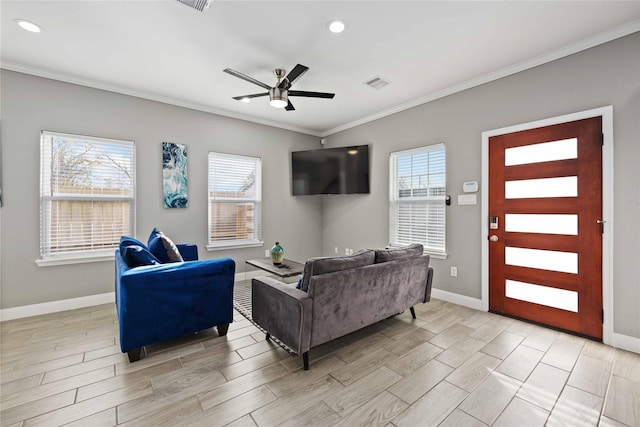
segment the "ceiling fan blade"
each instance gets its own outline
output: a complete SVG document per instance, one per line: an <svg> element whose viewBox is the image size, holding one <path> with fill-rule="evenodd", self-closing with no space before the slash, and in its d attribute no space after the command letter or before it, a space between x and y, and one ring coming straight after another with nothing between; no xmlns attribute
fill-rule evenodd
<svg viewBox="0 0 640 427"><path fill-rule="evenodd" d="M259 97L266 96L270 94L267 92L266 93L250 94L252 95L236 96L232 98L236 100L241 100L247 98L249 99Z"/></svg>
<svg viewBox="0 0 640 427"><path fill-rule="evenodd" d="M289 100L288 103L286 107L285 106L285 110L290 111L295 110L295 109L291 102Z"/></svg>
<svg viewBox="0 0 640 427"><path fill-rule="evenodd" d="M304 91L289 90L288 92L288 96L312 97L315 98L325 98L330 99L334 98L335 94L333 93L316 92Z"/></svg>
<svg viewBox="0 0 640 427"><path fill-rule="evenodd" d="M268 90L272 88L266 84L246 75L232 69L228 68L227 68L223 70L223 71L231 75L239 78L244 80L262 87Z"/></svg>
<svg viewBox="0 0 640 427"><path fill-rule="evenodd" d="M279 86L281 88L285 87L284 86L285 81L288 81L288 87L292 87L290 86L305 73L309 70L309 68L303 65L299 64L297 64L289 73L286 78Z"/></svg>

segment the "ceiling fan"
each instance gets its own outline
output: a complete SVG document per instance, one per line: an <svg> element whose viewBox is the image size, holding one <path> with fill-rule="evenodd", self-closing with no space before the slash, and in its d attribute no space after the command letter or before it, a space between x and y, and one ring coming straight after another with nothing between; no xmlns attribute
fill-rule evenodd
<svg viewBox="0 0 640 427"><path fill-rule="evenodd" d="M286 70L282 69L276 69L273 71L277 79L277 83L272 87L251 77L229 68L222 70L229 74L264 88L268 90L268 92L239 96L233 97L233 99L246 102L253 98L269 95L270 101L270 105L277 108L284 108L288 111L295 110L288 98L295 96L301 97L324 98L332 99L336 94L330 93L290 90L291 86L305 73L310 69L302 64L297 64L285 78Z"/></svg>

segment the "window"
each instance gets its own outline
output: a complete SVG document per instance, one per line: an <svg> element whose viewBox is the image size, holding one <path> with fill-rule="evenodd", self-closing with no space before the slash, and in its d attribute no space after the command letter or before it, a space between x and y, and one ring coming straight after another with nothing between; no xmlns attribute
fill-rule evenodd
<svg viewBox="0 0 640 427"><path fill-rule="evenodd" d="M208 244L207 248L211 250L221 248L262 245L261 236L261 159L258 158L210 152L208 158Z"/></svg>
<svg viewBox="0 0 640 427"><path fill-rule="evenodd" d="M105 255L112 256L121 236L133 234L135 217L135 160L133 142L42 131L41 136L40 206L41 228L41 259L79 258Z"/></svg>
<svg viewBox="0 0 640 427"><path fill-rule="evenodd" d="M415 243L422 243L426 252L436 255L445 256L445 213L446 179L445 150L444 144L438 144L416 149L393 153L390 157L390 245L399 246Z"/></svg>

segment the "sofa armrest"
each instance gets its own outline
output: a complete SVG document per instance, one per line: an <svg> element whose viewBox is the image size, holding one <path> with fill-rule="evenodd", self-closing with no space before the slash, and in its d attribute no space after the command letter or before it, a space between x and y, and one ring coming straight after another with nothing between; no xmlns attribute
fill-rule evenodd
<svg viewBox="0 0 640 427"><path fill-rule="evenodd" d="M424 303L429 302L431 297L432 283L434 271L433 267L429 266L427 276L427 283L425 296Z"/></svg>
<svg viewBox="0 0 640 427"><path fill-rule="evenodd" d="M177 244L178 251L179 251L184 261L193 261L198 260L198 250L197 245L193 244Z"/></svg>
<svg viewBox="0 0 640 427"><path fill-rule="evenodd" d="M265 330L297 353L302 354L310 349L311 330L312 300L306 292L296 289L292 284L286 284L271 278L262 276L252 279L252 319Z"/></svg>

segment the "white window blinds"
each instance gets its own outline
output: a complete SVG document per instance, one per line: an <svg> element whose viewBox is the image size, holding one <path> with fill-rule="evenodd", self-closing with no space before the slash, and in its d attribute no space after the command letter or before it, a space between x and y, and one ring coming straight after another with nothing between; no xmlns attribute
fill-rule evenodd
<svg viewBox="0 0 640 427"><path fill-rule="evenodd" d="M208 248L213 249L222 247L259 245L263 243L261 239L261 159L259 158L210 152L208 156Z"/></svg>
<svg viewBox="0 0 640 427"><path fill-rule="evenodd" d="M390 154L390 244L400 246L415 243L422 243L426 252L445 255L445 213L446 179L445 147L443 143L415 149Z"/></svg>
<svg viewBox="0 0 640 427"><path fill-rule="evenodd" d="M133 142L42 131L41 136L41 172L40 195L41 240L41 259L70 256L76 257L97 254L112 254L122 235L131 235L134 229L135 213L135 151Z"/></svg>

